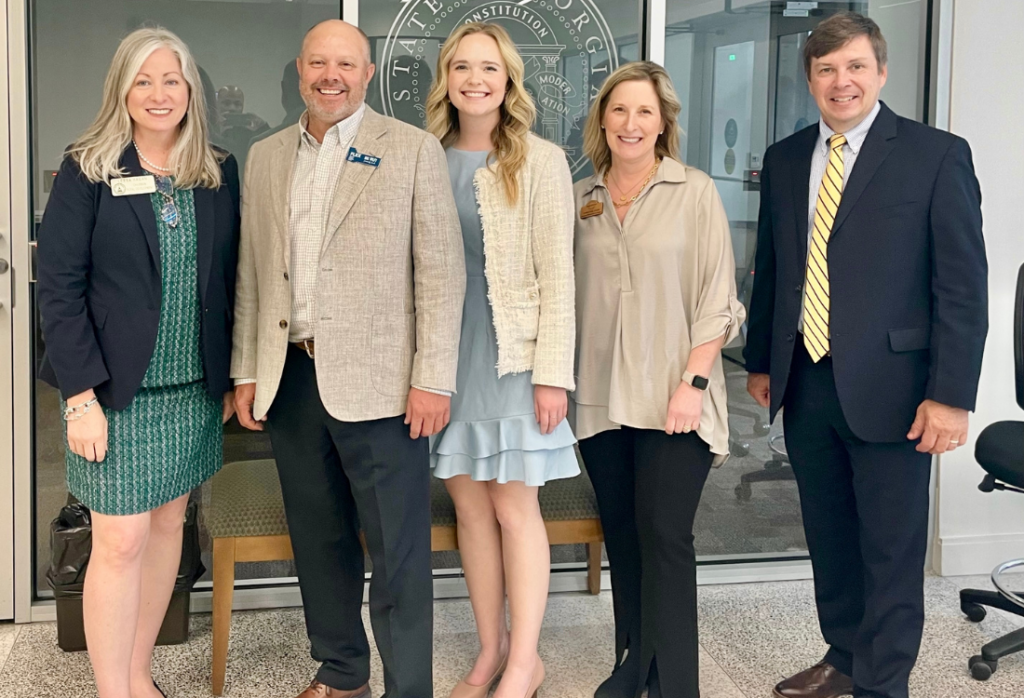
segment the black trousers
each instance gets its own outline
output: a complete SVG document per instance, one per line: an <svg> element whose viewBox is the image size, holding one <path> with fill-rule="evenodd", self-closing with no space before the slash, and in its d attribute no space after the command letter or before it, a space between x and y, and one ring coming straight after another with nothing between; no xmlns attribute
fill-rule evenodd
<svg viewBox="0 0 1024 698"><path fill-rule="evenodd" d="M696 567L693 526L699 500L713 460L709 447L695 433L668 435L661 431L626 428L607 431L581 441L579 447L596 494L611 572L616 635L616 666L621 665L628 649L628 663L639 657L637 697L646 683L649 673L656 671L664 698L699 698Z"/></svg>
<svg viewBox="0 0 1024 698"><path fill-rule="evenodd" d="M266 421L277 462L313 658L322 664L315 678L333 688L351 691L369 680L370 651L361 616L364 581L364 554L357 534L363 530L373 569L369 595L371 624L383 665L385 695L389 698L430 698L432 694L432 608L433 598L430 545L429 464L427 439L410 440L403 416L351 424L332 419L320 401L313 360L299 349L290 346L279 390Z"/></svg>
<svg viewBox="0 0 1024 698"><path fill-rule="evenodd" d="M821 631L830 648L824 659L854 680L856 697L907 698L909 676L918 656L924 621L924 567L926 555L931 455L916 452L914 443L868 443L856 437L846 423L836 390L829 356L814 365L799 339L784 403L785 442L800 493L803 521L814 574L815 595ZM884 386L879 386L879 399L884 400Z"/></svg>

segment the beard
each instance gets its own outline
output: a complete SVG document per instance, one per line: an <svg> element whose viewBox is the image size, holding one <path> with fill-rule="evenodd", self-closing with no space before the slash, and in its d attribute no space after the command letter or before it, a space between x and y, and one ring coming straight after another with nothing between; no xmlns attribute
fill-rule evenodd
<svg viewBox="0 0 1024 698"><path fill-rule="evenodd" d="M302 97L311 116L322 122L337 123L351 116L358 109L365 99L366 87L359 85L349 86L337 83L335 84L318 84L302 90ZM343 103L333 108L323 105L320 101L321 96L318 90L323 88L330 89L341 89L347 93Z"/></svg>

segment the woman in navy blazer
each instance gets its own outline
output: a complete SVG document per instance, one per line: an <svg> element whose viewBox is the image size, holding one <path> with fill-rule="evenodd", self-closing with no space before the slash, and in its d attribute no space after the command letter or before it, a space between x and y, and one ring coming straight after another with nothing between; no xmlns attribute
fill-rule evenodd
<svg viewBox="0 0 1024 698"><path fill-rule="evenodd" d="M222 425L233 414L229 368L239 227L238 171L234 157L209 145L205 104L198 69L181 39L166 30L145 28L131 33L120 45L106 79L102 109L89 129L69 148L54 183L39 232L38 298L46 350L40 377L60 390L66 428L68 488L92 511L93 550L85 581L83 614L89 650L100 698L156 698L162 694L151 679L151 655L179 567L183 516L190 491L218 470L222 461Z"/></svg>

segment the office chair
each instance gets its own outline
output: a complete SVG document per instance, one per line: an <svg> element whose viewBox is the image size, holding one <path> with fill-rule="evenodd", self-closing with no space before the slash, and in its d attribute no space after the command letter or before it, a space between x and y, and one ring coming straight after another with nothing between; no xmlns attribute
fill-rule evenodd
<svg viewBox="0 0 1024 698"><path fill-rule="evenodd" d="M986 427L979 436L975 451L976 460L987 473L978 488L984 492L998 490L1024 493L1024 421L1001 421ZM1024 592L1011 592L1002 577L1012 568L1024 568L1024 558L1003 563L995 568L990 578L998 591L967 589L960 592L961 610L971 622L980 622L987 614L985 605L1024 617ZM1024 627L984 645L980 654L969 659L969 669L973 678L981 681L988 680L997 669L999 659L1024 650ZM1024 410L1024 314L1024 264L1018 271L1014 318L1014 344L1016 399L1019 406Z"/></svg>

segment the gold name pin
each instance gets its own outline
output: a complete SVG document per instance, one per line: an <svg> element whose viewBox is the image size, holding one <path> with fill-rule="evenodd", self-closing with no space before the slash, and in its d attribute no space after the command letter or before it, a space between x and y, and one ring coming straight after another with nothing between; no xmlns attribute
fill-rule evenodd
<svg viewBox="0 0 1024 698"><path fill-rule="evenodd" d="M600 201L592 200L590 202L583 206L580 212L580 218L583 219L601 215L603 212L603 205Z"/></svg>

